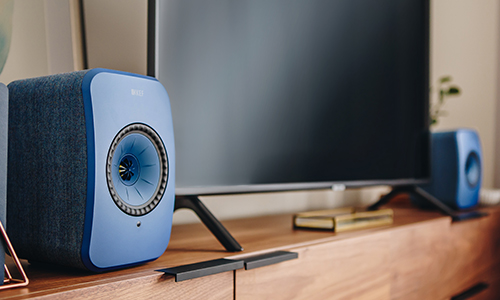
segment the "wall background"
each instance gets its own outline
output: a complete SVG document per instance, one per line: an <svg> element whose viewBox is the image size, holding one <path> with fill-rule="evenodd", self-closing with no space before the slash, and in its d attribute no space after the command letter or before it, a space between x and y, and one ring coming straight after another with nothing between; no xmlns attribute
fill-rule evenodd
<svg viewBox="0 0 500 300"><path fill-rule="evenodd" d="M48 74L48 61L46 39L45 22L44 5L43 1L20 1L14 1L14 6L12 32L12 38L8 57L3 70L0 76L0 81L7 84L13 80L29 77L40 76Z"/></svg>
<svg viewBox="0 0 500 300"><path fill-rule="evenodd" d="M4 68L0 76L0 82L7 84L14 80L78 70L83 68L83 50L81 41L79 11L78 0L45 0L41 1L15 0L14 5L12 32L12 38L8 57Z"/></svg>
<svg viewBox="0 0 500 300"><path fill-rule="evenodd" d="M441 118L436 130L445 130L460 127L467 127L477 129L482 142L484 159L483 187L500 187L500 178L495 178L495 164L498 160L495 152L497 120L499 52L500 22L500 8L498 0L433 0L431 8L431 83L435 83L442 75L452 75L454 83L458 84L462 89L462 95L456 98L450 98L445 106L448 116ZM433 94L435 100L438 94Z"/></svg>
<svg viewBox="0 0 500 300"><path fill-rule="evenodd" d="M451 75L455 83L462 88L462 95L449 100L445 106L448 116L441 118L436 130L445 130L460 127L469 127L478 130L482 141L484 157L484 187L500 187L500 157L496 154L500 148L500 132L495 129L500 127L500 108L498 104L500 96L498 85L500 72L500 0L432 0L431 5L431 83L435 83L438 78L444 75ZM79 32L78 0L45 0L41 1L15 0L12 41L9 55L4 69L0 76L0 82L8 83L13 80L81 69L83 63ZM144 55L145 51L143 34L146 15L146 1L99 0L84 0L84 7L88 14L86 18L91 35L87 37L90 67L105 67L144 74L146 69ZM349 205L365 205L376 200L379 195L387 191L387 186L341 192L327 191L309 191L204 197L203 201L216 216L222 220L248 216L292 212L315 209L338 207ZM174 216L174 223L196 222L197 218L190 211L179 211ZM134 55L137 60L126 60L120 63L119 55L105 56L111 50ZM118 24L126 29L119 35L113 31L113 24ZM102 14L111 9L115 18ZM123 20L120 15L128 16ZM104 48L102 41L107 41ZM105 21L105 25L98 24Z"/></svg>

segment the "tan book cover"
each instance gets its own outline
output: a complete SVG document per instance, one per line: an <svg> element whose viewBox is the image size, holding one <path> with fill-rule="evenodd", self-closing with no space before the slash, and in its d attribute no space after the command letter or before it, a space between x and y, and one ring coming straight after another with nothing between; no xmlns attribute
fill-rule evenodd
<svg viewBox="0 0 500 300"><path fill-rule="evenodd" d="M330 230L336 232L341 232L351 230L367 228L393 224L393 209L382 209L374 211L358 211L353 207L347 207L347 208L313 211L295 214L293 218L293 222L294 228Z"/></svg>

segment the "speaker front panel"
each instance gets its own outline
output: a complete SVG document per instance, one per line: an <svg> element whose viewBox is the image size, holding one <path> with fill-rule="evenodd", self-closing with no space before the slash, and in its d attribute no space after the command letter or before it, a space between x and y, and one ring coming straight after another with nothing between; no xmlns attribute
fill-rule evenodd
<svg viewBox="0 0 500 300"><path fill-rule="evenodd" d="M482 161L481 163L482 152L478 134L473 130L460 129L456 133L456 145L459 156L459 167L457 191L456 204L461 209L472 207L478 203L479 193L482 180Z"/></svg>
<svg viewBox="0 0 500 300"><path fill-rule="evenodd" d="M95 172L94 177L95 187L92 214L92 227L88 250L88 259L96 268L111 268L115 266L150 260L159 257L165 250L169 241L174 201L175 170L174 163L174 143L170 107L167 93L160 83L149 78L125 75L118 72L100 72L92 76L89 87L93 118L95 149Z"/></svg>

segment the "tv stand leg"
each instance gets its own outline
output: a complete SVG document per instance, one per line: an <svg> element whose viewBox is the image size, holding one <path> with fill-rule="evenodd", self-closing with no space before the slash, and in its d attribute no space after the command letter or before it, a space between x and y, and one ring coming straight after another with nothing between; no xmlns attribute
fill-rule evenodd
<svg viewBox="0 0 500 300"><path fill-rule="evenodd" d="M234 238L227 230L216 218L209 210L200 200L197 196L181 196L175 198L175 204L174 211L178 209L185 208L192 210L199 218L202 222L212 233L225 248L227 251L234 252L242 251L243 249L240 245Z"/></svg>
<svg viewBox="0 0 500 300"><path fill-rule="evenodd" d="M419 187L414 185L410 185L408 186L400 186L394 187L392 191L383 197L377 202L368 207L368 210L377 210L381 206L386 204L393 198L398 195L403 193L412 194L428 202L444 214L448 216L452 217L452 221L461 221L469 219L479 218L487 215L487 213L476 211L463 212L459 212L455 211L443 203L435 197Z"/></svg>

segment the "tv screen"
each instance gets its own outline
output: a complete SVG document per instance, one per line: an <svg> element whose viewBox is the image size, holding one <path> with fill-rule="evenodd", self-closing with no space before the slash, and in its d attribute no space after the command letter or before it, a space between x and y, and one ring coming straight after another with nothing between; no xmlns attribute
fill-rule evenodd
<svg viewBox="0 0 500 300"><path fill-rule="evenodd" d="M170 96L174 126L176 150L176 195L195 195L317 188L326 188L337 184L348 187L381 184L396 185L423 182L429 177L429 132L428 128L429 66L428 48L429 32L429 5L428 0L202 0L163 0L154 2L154 10L150 15L149 31L155 37L150 40L149 72L162 82Z"/></svg>

